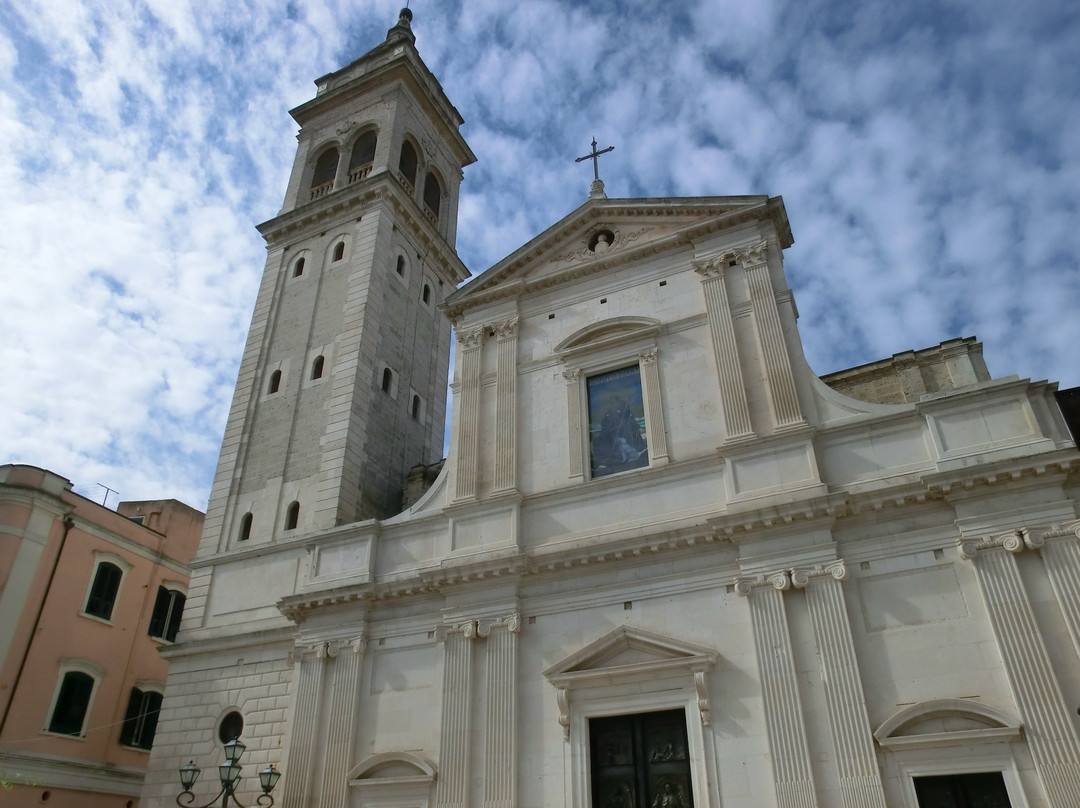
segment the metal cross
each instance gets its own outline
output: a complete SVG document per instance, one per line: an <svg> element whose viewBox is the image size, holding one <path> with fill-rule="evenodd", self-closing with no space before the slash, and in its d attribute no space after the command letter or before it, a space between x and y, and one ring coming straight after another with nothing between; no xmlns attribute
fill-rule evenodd
<svg viewBox="0 0 1080 808"><path fill-rule="evenodd" d="M592 153L575 159L576 164L588 159L592 159L594 166L594 179L599 181L598 168L598 157L603 154L613 151L614 146L610 146L602 150L597 151L597 142L594 137L591 144L592 148Z"/></svg>

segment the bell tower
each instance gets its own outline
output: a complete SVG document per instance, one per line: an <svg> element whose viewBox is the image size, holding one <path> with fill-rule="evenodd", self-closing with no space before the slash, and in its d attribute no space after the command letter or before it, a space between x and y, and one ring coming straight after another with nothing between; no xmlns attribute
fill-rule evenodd
<svg viewBox="0 0 1080 808"><path fill-rule="evenodd" d="M316 96L290 112L300 127L297 152L281 213L258 227L267 244L267 257L209 504L201 554L214 554L282 540L368 518L397 513L408 468L442 458L451 323L437 306L469 274L454 250L461 169L476 159L459 132L462 119L416 51L411 12L404 8L384 42L346 67L318 79Z"/></svg>

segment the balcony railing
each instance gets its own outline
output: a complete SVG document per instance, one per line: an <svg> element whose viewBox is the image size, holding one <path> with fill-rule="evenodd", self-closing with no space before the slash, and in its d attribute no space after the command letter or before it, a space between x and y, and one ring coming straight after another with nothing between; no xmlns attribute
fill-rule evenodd
<svg viewBox="0 0 1080 808"><path fill-rule="evenodd" d="M332 191L334 187L334 181L330 180L317 186L312 187L310 195L310 199L313 200L317 199L326 195Z"/></svg>
<svg viewBox="0 0 1080 808"><path fill-rule="evenodd" d="M365 179L370 175L372 168L372 163L367 163L356 168L350 169L348 176L348 182L351 184Z"/></svg>

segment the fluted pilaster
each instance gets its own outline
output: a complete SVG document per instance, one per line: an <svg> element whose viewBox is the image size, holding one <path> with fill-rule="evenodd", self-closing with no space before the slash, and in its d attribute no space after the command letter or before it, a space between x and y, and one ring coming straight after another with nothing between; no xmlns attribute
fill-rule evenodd
<svg viewBox="0 0 1080 808"><path fill-rule="evenodd" d="M806 589L808 606L820 660L825 698L832 734L842 799L846 808L885 808L884 794L856 654L841 583L847 574L843 561L835 561L820 568L791 570L792 586Z"/></svg>
<svg viewBox="0 0 1080 808"><path fill-rule="evenodd" d="M766 378L775 425L779 428L794 426L805 422L797 396L791 363L784 337L774 290L769 275L767 260L767 241L741 252L737 255L745 270L749 288L752 307L762 359L765 365Z"/></svg>
<svg viewBox="0 0 1080 808"><path fill-rule="evenodd" d="M470 767L470 714L473 642L477 635L476 621L469 621L453 626L440 626L436 632L437 639L445 645L442 710L440 744L440 761L437 794L437 807L442 808L467 808L469 801Z"/></svg>
<svg viewBox="0 0 1080 808"><path fill-rule="evenodd" d="M816 800L803 711L797 685L797 677L788 623L782 593L791 587L790 577L785 571L771 575L737 579L735 587L738 594L748 598L754 634L755 648L761 679L767 733L776 791L778 808L816 808Z"/></svg>
<svg viewBox="0 0 1080 808"><path fill-rule="evenodd" d="M563 371L562 375L566 382L567 398L569 457L569 477L574 478L583 478L584 453L582 432L583 424L583 416L581 404L581 392L580 388L581 368L574 368Z"/></svg>
<svg viewBox="0 0 1080 808"><path fill-rule="evenodd" d="M283 778L282 803L283 808L305 808L313 785L313 747L318 716L325 668L328 656L325 642L312 645L299 646L294 650L296 687L294 699L292 729L289 739L288 760L286 769L289 773L288 778Z"/></svg>
<svg viewBox="0 0 1080 808"><path fill-rule="evenodd" d="M348 801L348 771L352 761L361 663L367 642L363 636L347 641L334 641L327 644L328 656L336 658L333 664L333 683L329 690L329 700L326 723L327 727L327 741L324 754L321 808L345 808Z"/></svg>
<svg viewBox="0 0 1080 808"><path fill-rule="evenodd" d="M663 465L669 461L660 388L660 381L657 363L658 349L654 347L639 353L639 366L641 371L644 396L646 427L646 435L650 461L652 465Z"/></svg>
<svg viewBox="0 0 1080 808"><path fill-rule="evenodd" d="M1080 655L1080 519L1063 525L1056 525L1043 535L1042 557L1057 600L1072 639L1076 652Z"/></svg>
<svg viewBox="0 0 1080 808"><path fill-rule="evenodd" d="M495 493L515 490L517 485L516 474L516 412L517 343L518 320L516 317L492 327L497 339L496 420L494 471L494 489Z"/></svg>
<svg viewBox="0 0 1080 808"><path fill-rule="evenodd" d="M459 395L460 407L455 486L454 496L457 501L475 498L477 494L478 468L481 360L483 329L475 329L458 335L461 363Z"/></svg>
<svg viewBox="0 0 1080 808"><path fill-rule="evenodd" d="M1066 703L1023 583L1015 556L1026 549L1037 549L1043 542L1024 531L1012 531L1003 535L979 541L965 541L960 544L961 556L973 562L990 619L1025 728L1025 732L1034 763L1045 788L1049 805L1055 808L1069 808L1080 805L1080 743L1073 721L1071 708Z"/></svg>
<svg viewBox="0 0 1080 808"><path fill-rule="evenodd" d="M729 258L722 256L714 260L694 264L695 271L701 275L707 315L714 351L720 388L720 398L725 428L728 441L751 437L753 433L732 316L724 276L724 265Z"/></svg>
<svg viewBox="0 0 1080 808"><path fill-rule="evenodd" d="M516 764L517 754L516 732L517 716L517 662L518 642L521 626L520 616L516 612L500 620L478 620L478 634L487 638L487 689L484 778L484 808L513 808L516 804L517 772Z"/></svg>

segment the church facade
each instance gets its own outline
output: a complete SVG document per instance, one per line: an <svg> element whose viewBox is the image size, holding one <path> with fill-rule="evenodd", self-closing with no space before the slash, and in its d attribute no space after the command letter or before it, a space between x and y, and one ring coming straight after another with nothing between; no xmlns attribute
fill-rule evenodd
<svg viewBox="0 0 1080 808"><path fill-rule="evenodd" d="M417 53L407 11L383 43L354 63L317 81L317 97L292 112L302 130L283 211L261 227L269 252L177 643L167 651L171 667L142 805L173 805L180 765L217 766L223 742L240 732L250 773L272 762L284 773L275 797L285 808L747 808L1001 806L1044 808L1080 805L1080 456L1054 400L1054 384L988 376L977 343L962 339L821 379L805 363L782 253L794 241L780 197L608 199L599 180L583 205L472 281L454 250L458 185L473 155L457 130L463 122ZM398 514L407 469L440 460L451 324L456 344L450 453L429 491ZM255 801L256 779L245 777L238 792L245 805Z"/></svg>

